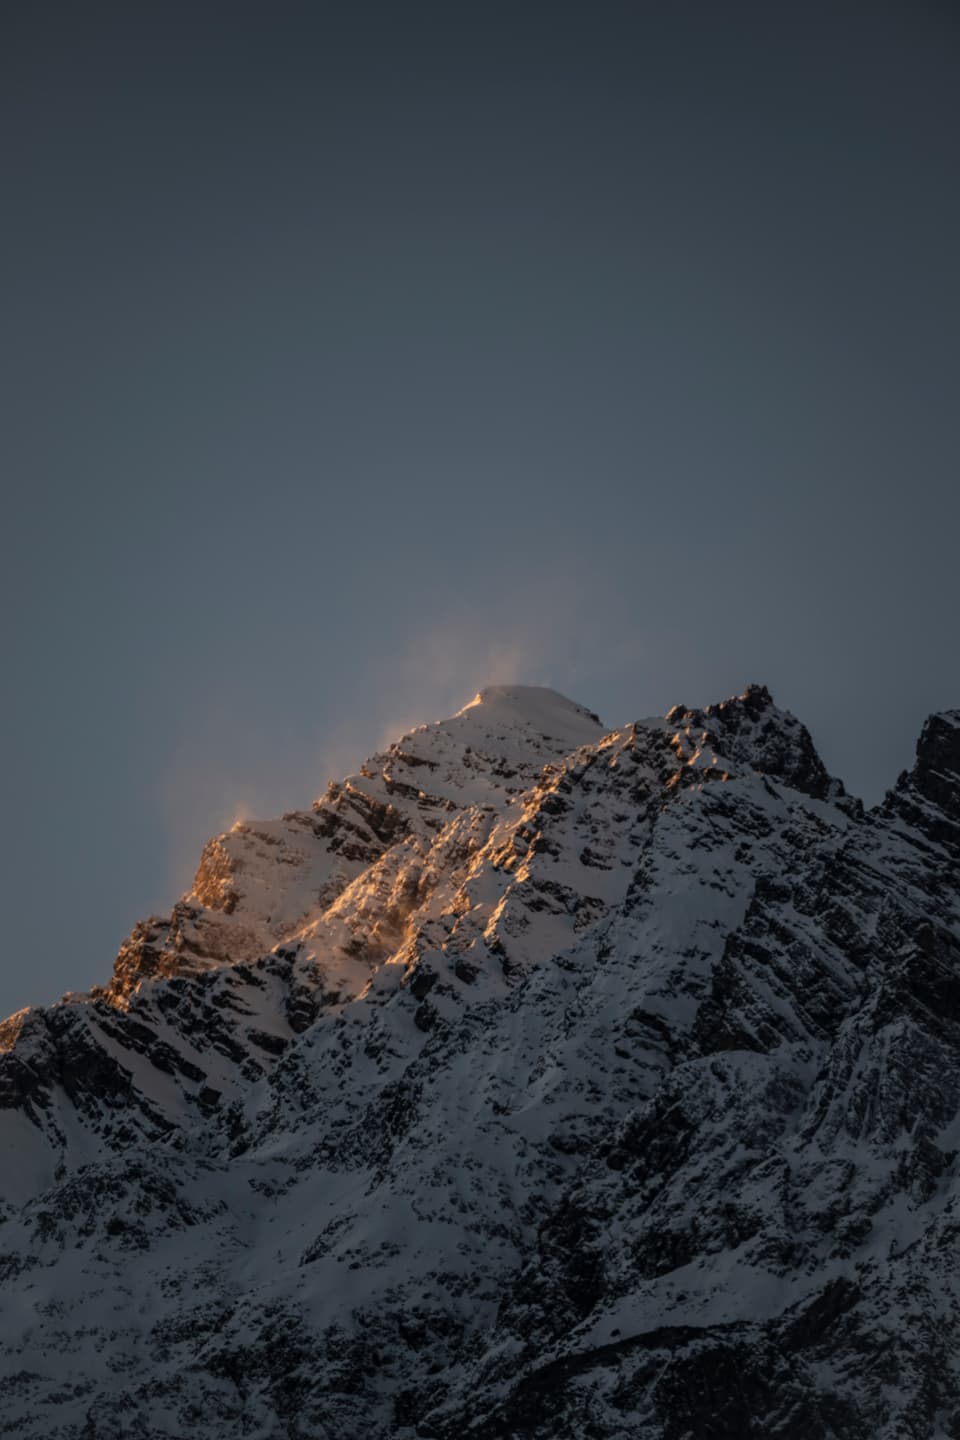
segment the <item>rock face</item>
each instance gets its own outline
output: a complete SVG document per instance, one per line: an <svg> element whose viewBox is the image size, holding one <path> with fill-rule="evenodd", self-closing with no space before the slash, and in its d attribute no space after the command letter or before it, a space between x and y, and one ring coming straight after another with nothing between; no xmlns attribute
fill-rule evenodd
<svg viewBox="0 0 960 1440"><path fill-rule="evenodd" d="M0 1024L0 1434L23 1440L298 1437L304 1440L694 1439L775 1436L788 1440L956 1440L960 1435L960 887L960 711L927 721L913 770L869 813L826 773L807 731L759 686L729 701L606 732L593 714L546 690L487 690L454 719L415 730L301 813L235 827L206 846L193 889L167 918L144 921L122 947L109 987Z"/></svg>

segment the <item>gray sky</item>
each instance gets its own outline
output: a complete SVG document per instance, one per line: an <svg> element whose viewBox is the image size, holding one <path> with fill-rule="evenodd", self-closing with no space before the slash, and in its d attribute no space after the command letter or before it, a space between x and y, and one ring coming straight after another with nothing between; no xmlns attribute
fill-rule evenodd
<svg viewBox="0 0 960 1440"><path fill-rule="evenodd" d="M240 815L300 806L403 726L449 714L489 680L549 683L596 709L611 726L682 702L706 703L761 680L809 725L829 766L870 801L908 764L925 713L960 701L955 642L958 436L960 28L953 5L545 3L43 5L8 7L0 37L2 372L3 911L0 1014L107 978L118 944L138 916L168 905L189 882L203 840Z"/></svg>

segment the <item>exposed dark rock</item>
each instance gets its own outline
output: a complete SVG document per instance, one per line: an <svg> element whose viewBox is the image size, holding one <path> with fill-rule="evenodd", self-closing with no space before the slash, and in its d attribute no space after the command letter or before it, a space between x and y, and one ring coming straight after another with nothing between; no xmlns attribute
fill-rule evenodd
<svg viewBox="0 0 960 1440"><path fill-rule="evenodd" d="M0 1433L22 1440L263 1436L349 1440L624 1440L960 1440L960 1296L955 1259L960 1236L960 712L936 714L924 725L913 770L868 814L826 771L805 728L755 685L733 699L605 735L590 713L550 693L500 686L449 722L413 732L305 811L235 827L206 846L194 886L167 918L143 921L120 950L110 987L0 1023Z"/></svg>

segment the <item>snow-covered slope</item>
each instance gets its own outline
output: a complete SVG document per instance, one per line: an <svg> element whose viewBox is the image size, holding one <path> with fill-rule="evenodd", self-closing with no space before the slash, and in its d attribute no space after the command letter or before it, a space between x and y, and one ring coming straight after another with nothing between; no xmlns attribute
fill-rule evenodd
<svg viewBox="0 0 960 1440"><path fill-rule="evenodd" d="M21 1437L435 1437L823 1437L901 1440L960 1436L958 1235L960 1231L960 711L930 717L912 771L869 813L825 772L807 731L756 685L732 700L607 732L591 713L547 690L494 686L450 720L414 730L303 812L235 827L206 846L191 894L129 937L107 988L0 1024L0 1434Z"/></svg>

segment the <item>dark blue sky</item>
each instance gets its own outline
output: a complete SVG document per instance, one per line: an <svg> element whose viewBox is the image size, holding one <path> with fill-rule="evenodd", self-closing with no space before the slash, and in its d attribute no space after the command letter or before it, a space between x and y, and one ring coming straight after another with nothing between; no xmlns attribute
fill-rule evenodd
<svg viewBox="0 0 960 1440"><path fill-rule="evenodd" d="M4 794L0 1013L103 979L131 922L187 886L203 840L241 814L300 806L401 727L447 713L492 679L554 684L616 724L672 705L718 699L758 679L809 724L829 765L870 800L908 763L925 712L960 700L955 644L958 439L960 24L948 4L409 4L24 6L4 20L0 64L2 225Z"/></svg>

